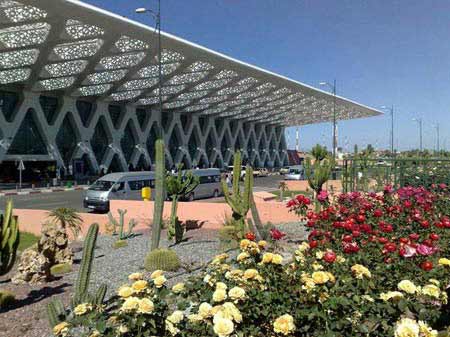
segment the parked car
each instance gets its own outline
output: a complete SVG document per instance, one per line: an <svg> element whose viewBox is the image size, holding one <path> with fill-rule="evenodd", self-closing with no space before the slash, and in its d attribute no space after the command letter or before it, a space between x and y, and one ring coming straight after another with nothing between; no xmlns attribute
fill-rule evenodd
<svg viewBox="0 0 450 337"><path fill-rule="evenodd" d="M288 172L284 175L284 179L287 180L303 180L305 179L305 175L303 166L301 165L296 165L294 166L290 166Z"/></svg>
<svg viewBox="0 0 450 337"><path fill-rule="evenodd" d="M265 168L261 168L257 169L253 172L256 172L256 176L254 173L254 176L261 177L267 177L269 175L269 171Z"/></svg>
<svg viewBox="0 0 450 337"><path fill-rule="evenodd" d="M242 165L241 168L240 175L240 179L243 179L245 176L246 170L246 166ZM232 166L228 166L228 170L231 174L232 175L233 175L233 171L234 167Z"/></svg>
<svg viewBox="0 0 450 337"><path fill-rule="evenodd" d="M289 166L285 166L287 167L283 167L279 169L279 173L282 175L287 174L289 171Z"/></svg>
<svg viewBox="0 0 450 337"><path fill-rule="evenodd" d="M195 188L193 192L186 196L185 200L193 201L193 200L197 199L215 197L219 197L223 194L220 182L221 178L221 173L219 169L212 168L208 169L197 169L191 170L193 175L199 177L199 185ZM183 171L184 175L187 171Z"/></svg>
<svg viewBox="0 0 450 337"><path fill-rule="evenodd" d="M141 191L143 187L154 188L154 172L150 171L142 171L140 172L121 172L108 174L100 178L89 187L85 195L83 202L84 207L97 211L109 211L110 200L141 200Z"/></svg>

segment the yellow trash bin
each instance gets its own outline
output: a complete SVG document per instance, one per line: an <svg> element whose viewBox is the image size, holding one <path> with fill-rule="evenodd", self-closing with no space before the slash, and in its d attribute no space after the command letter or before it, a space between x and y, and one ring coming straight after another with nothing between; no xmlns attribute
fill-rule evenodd
<svg viewBox="0 0 450 337"><path fill-rule="evenodd" d="M145 201L150 201L151 199L151 188L149 187L144 187L143 189L142 187L141 193L142 199Z"/></svg>

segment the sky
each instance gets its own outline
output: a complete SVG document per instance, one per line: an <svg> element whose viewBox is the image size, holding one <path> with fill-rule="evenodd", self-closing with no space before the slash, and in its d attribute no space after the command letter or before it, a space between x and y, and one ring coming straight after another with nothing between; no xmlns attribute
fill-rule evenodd
<svg viewBox="0 0 450 337"><path fill-rule="evenodd" d="M419 128L412 118L423 118L423 146L433 150L436 146L436 124L440 126L440 147L450 149L450 62L449 21L450 1L446 0L338 0L162 0L162 30L238 59L316 87L323 81L337 81L337 94L375 108L386 105L395 107L395 147L401 150L419 148ZM350 151L355 143L362 147L371 144L377 148L390 148L390 117L388 112L382 116L338 122L338 145ZM136 7L156 8L156 2L149 0L83 0L88 3L144 23L154 25L149 17L133 13ZM310 149L316 142L331 147L331 123L300 126L300 150ZM295 148L295 128L287 128L288 148Z"/></svg>

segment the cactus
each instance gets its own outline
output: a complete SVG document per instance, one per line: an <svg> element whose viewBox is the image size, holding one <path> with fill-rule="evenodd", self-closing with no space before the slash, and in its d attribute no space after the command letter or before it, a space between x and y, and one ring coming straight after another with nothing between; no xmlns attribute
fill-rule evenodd
<svg viewBox="0 0 450 337"><path fill-rule="evenodd" d="M175 251L168 249L155 249L148 254L145 260L145 269L148 271L160 270L169 271L175 271L179 269L181 265L181 262Z"/></svg>
<svg viewBox="0 0 450 337"><path fill-rule="evenodd" d="M79 270L77 279L75 285L75 291L72 302L73 306L80 304L87 300L88 296L88 291L90 276L92 268L92 264L94 256L94 251L97 238L99 230L99 226L96 222L90 226L84 242L83 250L83 254Z"/></svg>
<svg viewBox="0 0 450 337"><path fill-rule="evenodd" d="M199 184L199 177L193 176L192 171L188 171L184 176L182 170L182 166L181 163L178 167L178 171L177 175L167 174L166 181L167 193L172 200L170 223L168 231L168 239L170 240L175 237L175 243L180 243L183 239L184 229L181 223L178 219L177 214L177 210L178 202L180 198L184 198L191 194Z"/></svg>
<svg viewBox="0 0 450 337"><path fill-rule="evenodd" d="M244 192L241 193L239 185L239 180L241 168L241 155L239 150L234 155L233 182L233 188L231 196L225 179L222 179L221 183L226 202L232 209L232 216L235 221L238 230L243 236L246 227L245 222L247 214L251 206L251 197L253 190L253 171L251 167L247 165L244 182Z"/></svg>
<svg viewBox="0 0 450 337"><path fill-rule="evenodd" d="M155 143L155 161L156 165L155 170L155 194L154 206L153 219L152 232L151 245L150 250L152 251L158 248L159 246L161 234L163 218L164 197L165 173L164 143L162 139L158 139Z"/></svg>
<svg viewBox="0 0 450 337"><path fill-rule="evenodd" d="M311 163L311 159L307 158L305 162L305 175L308 181L309 186L314 190L316 194L321 193L323 184L327 182L330 176L333 165L332 160L324 159L321 161L316 160L313 165Z"/></svg>
<svg viewBox="0 0 450 337"><path fill-rule="evenodd" d="M108 216L109 220L110 223L113 228L112 235L117 235L117 228L119 228L119 240L126 240L136 235L133 232L134 227L137 225L136 221L133 219L129 220L128 225L128 231L124 233L124 225L125 221L124 219L125 215L127 212L127 210L118 209L119 217L119 222L115 219L111 212L108 212Z"/></svg>
<svg viewBox="0 0 450 337"><path fill-rule="evenodd" d="M10 271L14 264L20 239L18 225L18 217L13 215L13 205L10 199L6 204L4 215L0 215L0 275L4 275Z"/></svg>
<svg viewBox="0 0 450 337"><path fill-rule="evenodd" d="M72 265L69 263L60 263L62 264L57 264L52 266L50 269L50 271L51 275L55 276L70 273L72 270Z"/></svg>
<svg viewBox="0 0 450 337"><path fill-rule="evenodd" d="M0 309L3 309L7 307L12 304L15 300L15 298L14 294L6 290L0 290Z"/></svg>
<svg viewBox="0 0 450 337"><path fill-rule="evenodd" d="M116 241L112 244L112 248L117 249L128 246L128 242L125 240L118 240Z"/></svg>
<svg viewBox="0 0 450 337"><path fill-rule="evenodd" d="M98 306L102 305L102 304L104 301L106 295L107 289L107 285L105 284L101 284L103 285L100 285L95 294L93 298L93 304L97 305Z"/></svg>
<svg viewBox="0 0 450 337"><path fill-rule="evenodd" d="M57 299L52 299L47 305L46 309L49 322L51 328L52 328L62 321L65 321L67 315L66 314L66 310L62 302L59 298L55 298Z"/></svg>
<svg viewBox="0 0 450 337"><path fill-rule="evenodd" d="M251 193L251 210L253 221L248 221L249 223L249 228L250 226L255 234L257 240L261 240L262 239L262 235L261 233L264 229L264 227L261 221L258 210L256 206L256 204L254 200L253 193Z"/></svg>

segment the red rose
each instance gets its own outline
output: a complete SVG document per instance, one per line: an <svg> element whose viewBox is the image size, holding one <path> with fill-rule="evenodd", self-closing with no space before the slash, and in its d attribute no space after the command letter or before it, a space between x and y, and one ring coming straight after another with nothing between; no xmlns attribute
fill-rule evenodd
<svg viewBox="0 0 450 337"><path fill-rule="evenodd" d="M251 232L248 232L245 234L245 238L251 241L255 241L256 237L256 235L255 234Z"/></svg>
<svg viewBox="0 0 450 337"><path fill-rule="evenodd" d="M310 241L309 244L310 248L316 248L318 246L318 242L314 240Z"/></svg>
<svg viewBox="0 0 450 337"><path fill-rule="evenodd" d="M411 240L415 240L414 241L419 239L420 237L417 233L413 233L409 235L409 237Z"/></svg>
<svg viewBox="0 0 450 337"><path fill-rule="evenodd" d="M351 235L344 235L344 237L342 239L343 241L348 243L351 242L352 242L353 238Z"/></svg>
<svg viewBox="0 0 450 337"><path fill-rule="evenodd" d="M431 233L429 237L431 240L435 241L439 240L439 235L435 233Z"/></svg>
<svg viewBox="0 0 450 337"><path fill-rule="evenodd" d="M430 261L425 261L420 264L421 269L423 269L425 271L429 271L433 269L433 263Z"/></svg>
<svg viewBox="0 0 450 337"><path fill-rule="evenodd" d="M328 263L333 263L336 259L336 254L332 251L328 251L324 254L323 259Z"/></svg>
<svg viewBox="0 0 450 337"><path fill-rule="evenodd" d="M373 215L376 217L381 217L383 215L383 211L380 209L375 209Z"/></svg>
<svg viewBox="0 0 450 337"><path fill-rule="evenodd" d="M353 231L352 232L352 236L355 237L355 238L360 236L361 235L360 231L355 230Z"/></svg>
<svg viewBox="0 0 450 337"><path fill-rule="evenodd" d="M382 244L386 244L388 241L388 239L383 237L379 237L381 238L378 238L378 242Z"/></svg>
<svg viewBox="0 0 450 337"><path fill-rule="evenodd" d="M274 228L270 230L270 232L272 239L277 241L278 240L282 239L285 235L286 237L286 233L282 232L279 230L275 228Z"/></svg>

